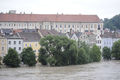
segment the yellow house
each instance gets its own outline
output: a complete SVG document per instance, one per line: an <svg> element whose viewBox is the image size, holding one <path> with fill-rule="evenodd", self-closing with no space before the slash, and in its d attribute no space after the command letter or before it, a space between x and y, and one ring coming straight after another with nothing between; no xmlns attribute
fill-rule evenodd
<svg viewBox="0 0 120 80"><path fill-rule="evenodd" d="M0 56L3 57L7 54L7 39L1 35L0 36Z"/></svg>
<svg viewBox="0 0 120 80"><path fill-rule="evenodd" d="M24 48L31 47L32 47L32 48L34 51L36 55L36 57L38 57L40 46L39 41L40 43L40 38L41 38L39 34L36 32L20 32L19 34L23 39L23 44Z"/></svg>
<svg viewBox="0 0 120 80"><path fill-rule="evenodd" d="M24 48L31 47L32 47L32 48L34 51L37 57L39 53L40 46L39 42L24 42Z"/></svg>

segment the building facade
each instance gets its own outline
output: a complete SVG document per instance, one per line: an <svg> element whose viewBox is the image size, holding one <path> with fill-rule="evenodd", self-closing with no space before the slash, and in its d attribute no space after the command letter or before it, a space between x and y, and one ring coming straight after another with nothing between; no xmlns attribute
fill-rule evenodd
<svg viewBox="0 0 120 80"><path fill-rule="evenodd" d="M0 56L3 57L7 54L7 39L1 35L0 36Z"/></svg>
<svg viewBox="0 0 120 80"><path fill-rule="evenodd" d="M56 14L0 14L0 28L5 28L22 29L42 29L51 30L53 29L59 32L64 33L70 32L71 28L74 32L93 32L95 34L100 34L103 30L103 24L97 15L72 15Z"/></svg>
<svg viewBox="0 0 120 80"><path fill-rule="evenodd" d="M21 32L19 32L19 34L23 39L24 42L23 43L24 47L23 45L24 48L31 47L35 53L36 55L37 58L39 54L40 45L39 42L40 42L40 38L41 38L38 32L31 32L31 30L28 31L24 30ZM24 31L26 32L23 32Z"/></svg>
<svg viewBox="0 0 120 80"><path fill-rule="evenodd" d="M5 36L7 39L7 49L11 48L16 50L18 53L19 54L22 52L23 48L23 39L16 34L12 35L7 36L9 35Z"/></svg>
<svg viewBox="0 0 120 80"><path fill-rule="evenodd" d="M120 40L120 35L118 33L114 32L107 32L103 34L102 37L102 41L101 46L102 44L102 49L105 47L107 47L111 49L112 49L112 47L115 41L116 41Z"/></svg>

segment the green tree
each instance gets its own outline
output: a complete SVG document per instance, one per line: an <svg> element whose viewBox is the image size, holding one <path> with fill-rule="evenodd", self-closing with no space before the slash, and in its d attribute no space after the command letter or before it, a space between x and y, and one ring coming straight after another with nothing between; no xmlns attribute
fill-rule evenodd
<svg viewBox="0 0 120 80"><path fill-rule="evenodd" d="M84 49L87 56L87 62L91 62L92 61L90 57L90 49L89 44L88 46L85 42L79 41L78 40L79 46L78 44L78 49L81 48L83 48Z"/></svg>
<svg viewBox="0 0 120 80"><path fill-rule="evenodd" d="M11 48L8 50L8 54L4 57L3 62L4 64L10 67L19 67L20 61L20 59L19 59L17 51Z"/></svg>
<svg viewBox="0 0 120 80"><path fill-rule="evenodd" d="M46 54L46 50L44 48L40 48L39 53L39 59L38 57L39 63L40 61L42 65L47 65L47 60L48 54Z"/></svg>
<svg viewBox="0 0 120 80"><path fill-rule="evenodd" d="M101 52L98 46L94 45L91 49L90 53L90 57L93 63L94 62L99 62L101 59Z"/></svg>
<svg viewBox="0 0 120 80"><path fill-rule="evenodd" d="M71 40L66 37L62 36L49 36L51 35L47 36L41 39L40 42L41 48L42 48L44 49L40 49L39 61L43 64L44 61L46 65L47 64L50 64L51 66L55 65L53 66L63 66L73 64L77 64L77 46L75 42L76 41ZM45 57L40 57L43 56Z"/></svg>
<svg viewBox="0 0 120 80"><path fill-rule="evenodd" d="M106 47L104 47L103 50L102 55L104 60L111 60L111 55L110 48Z"/></svg>
<svg viewBox="0 0 120 80"><path fill-rule="evenodd" d="M24 48L21 54L21 58L23 63L29 66L35 66L36 62L36 57L34 52L32 48L30 47L26 47L28 48Z"/></svg>
<svg viewBox="0 0 120 80"><path fill-rule="evenodd" d="M116 60L120 60L120 40L119 40L115 42L114 43L112 49L112 55Z"/></svg>
<svg viewBox="0 0 120 80"><path fill-rule="evenodd" d="M83 64L88 63L88 58L86 53L84 49L85 48L81 48L79 49L78 50L78 54L77 63L79 64Z"/></svg>
<svg viewBox="0 0 120 80"><path fill-rule="evenodd" d="M112 30L120 29L120 13L119 15L115 15L113 18L109 19L105 18L104 21L104 28L108 28Z"/></svg>

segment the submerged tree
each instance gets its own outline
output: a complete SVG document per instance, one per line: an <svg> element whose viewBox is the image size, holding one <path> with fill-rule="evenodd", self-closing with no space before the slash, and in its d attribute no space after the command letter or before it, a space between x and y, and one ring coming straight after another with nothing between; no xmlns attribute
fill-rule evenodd
<svg viewBox="0 0 120 80"><path fill-rule="evenodd" d="M30 47L26 48L24 48L21 54L22 62L27 65L30 66L35 66L36 62L36 57L34 52L32 48Z"/></svg>
<svg viewBox="0 0 120 80"><path fill-rule="evenodd" d="M104 47L103 50L102 55L104 60L111 60L111 55L110 48L106 47Z"/></svg>
<svg viewBox="0 0 120 80"><path fill-rule="evenodd" d="M84 49L85 48L81 48L79 49L78 50L78 54L77 63L79 64L83 64L88 63L88 58L86 53Z"/></svg>
<svg viewBox="0 0 120 80"><path fill-rule="evenodd" d="M77 64L77 47L75 41L71 40L66 37L62 36L47 36L43 38L40 40L41 50L40 48L39 60L41 63L45 65L48 64L52 66L54 65L55 66L61 66L73 64Z"/></svg>
<svg viewBox="0 0 120 80"><path fill-rule="evenodd" d="M4 58L3 61L4 64L10 67L19 67L20 61L17 51L11 48L9 48L8 53Z"/></svg>
<svg viewBox="0 0 120 80"><path fill-rule="evenodd" d="M112 49L112 55L116 60L120 60L120 40L119 40L115 42L114 43Z"/></svg>
<svg viewBox="0 0 120 80"><path fill-rule="evenodd" d="M90 53L90 57L92 60L92 62L99 62L101 59L101 52L98 46L94 45L91 49Z"/></svg>

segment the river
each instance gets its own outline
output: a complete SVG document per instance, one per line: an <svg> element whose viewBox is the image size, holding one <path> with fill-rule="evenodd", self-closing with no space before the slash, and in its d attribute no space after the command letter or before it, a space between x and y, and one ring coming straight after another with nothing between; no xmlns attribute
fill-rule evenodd
<svg viewBox="0 0 120 80"><path fill-rule="evenodd" d="M82 65L76 65L60 67L48 67L44 66L28 67L12 68L1 68L0 71L0 80L120 80L120 61L116 61L112 60L113 61L102 61L97 63L93 63Z"/></svg>

